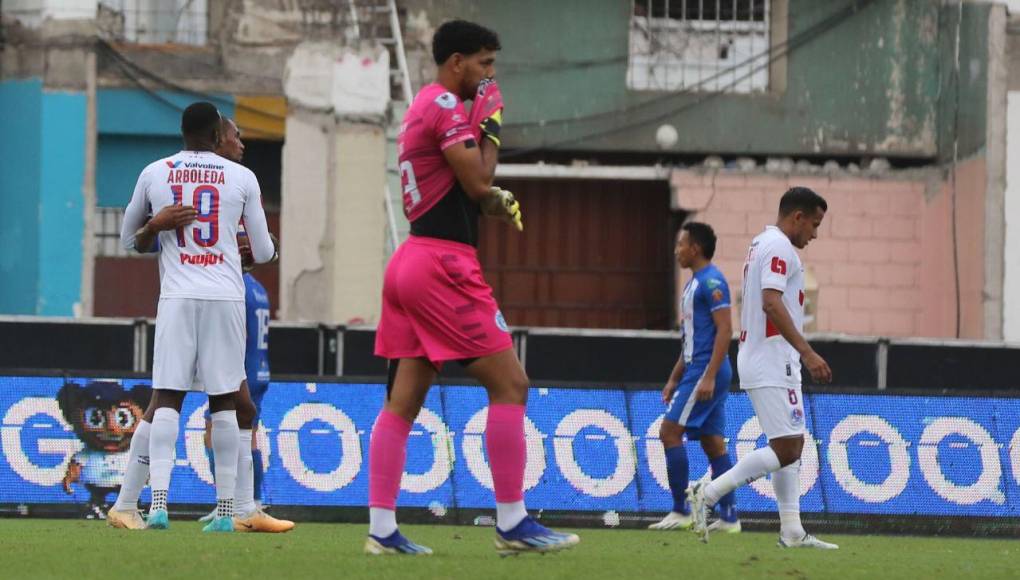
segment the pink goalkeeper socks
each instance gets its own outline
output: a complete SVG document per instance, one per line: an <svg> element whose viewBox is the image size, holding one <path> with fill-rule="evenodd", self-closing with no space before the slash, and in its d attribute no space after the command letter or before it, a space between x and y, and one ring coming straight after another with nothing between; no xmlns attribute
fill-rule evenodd
<svg viewBox="0 0 1020 580"><path fill-rule="evenodd" d="M510 404L491 404L488 409L485 441L494 485L495 497L498 503L522 502L523 498L523 487L526 462L526 445L524 429L525 406Z"/></svg>
<svg viewBox="0 0 1020 580"><path fill-rule="evenodd" d="M369 506L394 510L406 459L406 445L412 424L396 414L382 409L377 418L370 438L369 461Z"/></svg>

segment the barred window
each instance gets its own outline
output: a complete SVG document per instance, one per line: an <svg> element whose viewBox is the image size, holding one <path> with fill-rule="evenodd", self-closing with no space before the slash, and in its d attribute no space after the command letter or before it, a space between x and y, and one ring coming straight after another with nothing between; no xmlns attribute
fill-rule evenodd
<svg viewBox="0 0 1020 580"><path fill-rule="evenodd" d="M137 257L142 255L127 251L121 244L120 235L121 225L123 221L124 209L119 208L96 207L94 215L94 234L95 252L97 257Z"/></svg>
<svg viewBox="0 0 1020 580"><path fill-rule="evenodd" d="M630 27L629 61L627 79L628 87L635 90L679 90L746 93L764 91L768 88L769 60L770 0L633 0Z"/></svg>
<svg viewBox="0 0 1020 580"><path fill-rule="evenodd" d="M208 40L208 0L99 0L98 5L97 25L106 36L115 40L147 44L183 44L201 46L206 45Z"/></svg>

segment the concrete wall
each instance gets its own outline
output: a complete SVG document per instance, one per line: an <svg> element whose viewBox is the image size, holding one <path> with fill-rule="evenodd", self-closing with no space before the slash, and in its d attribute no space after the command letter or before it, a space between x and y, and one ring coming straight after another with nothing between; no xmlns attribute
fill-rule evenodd
<svg viewBox="0 0 1020 580"><path fill-rule="evenodd" d="M711 96L682 92L668 94L627 90L626 79L630 3L613 0L523 1L473 0L455 2L444 11L427 2L407 2L411 6L425 3L432 26L449 16L462 16L491 26L499 32L504 46L496 66L508 104L506 142L509 146L532 147L571 141L561 147L575 150L658 151L653 132L660 123L675 124L682 138L671 152L808 155L868 155L934 157L939 149L939 88L947 49L952 54L952 38L942 4L925 0L884 0L871 2L833 29L793 52L785 61L786 71L768 94ZM788 6L787 37L793 39L853 2L849 0L772 0L773 7ZM962 29L966 79L970 80L972 46L984 41L987 31L979 25L986 8L969 4L964 9L968 25ZM570 119L634 107L628 113L559 122L550 119ZM976 101L961 101L968 108ZM979 58L977 74L984 70ZM983 90L978 78L973 85Z"/></svg>
<svg viewBox="0 0 1020 580"><path fill-rule="evenodd" d="M0 257L0 274L5 280L0 286L0 312L14 314L73 315L80 296L83 224L82 217L82 192L84 172L85 97L82 93L46 91L40 78L0 83L0 110L4 111L3 136L0 140L0 199L5 209L0 215L0 234L13 250Z"/></svg>
<svg viewBox="0 0 1020 580"><path fill-rule="evenodd" d="M1003 335L1007 341L1020 341L1020 91L1011 90L1008 95L1007 149L1005 208L1005 250L1003 296Z"/></svg>
<svg viewBox="0 0 1020 580"><path fill-rule="evenodd" d="M809 186L826 198L830 207L817 239L800 254L819 286L817 331L865 335L950 337L957 336L952 229L952 180L944 170L933 169L880 178L840 175L833 177L676 171L671 179L678 206L694 212L693 219L710 223L716 230L719 242L715 261L730 281L734 295L739 296L744 258L751 239L767 225L775 222L779 198L787 188L797 185ZM961 163L957 171L957 253L959 259L961 338L984 338L983 290L984 280L984 242L983 235L985 176L985 160L978 158Z"/></svg>
<svg viewBox="0 0 1020 580"><path fill-rule="evenodd" d="M338 121L332 114L294 111L288 119L283 164L282 231L280 319L344 324L378 323L383 272L387 254L385 236L386 220L384 204L386 139L383 128L375 124Z"/></svg>

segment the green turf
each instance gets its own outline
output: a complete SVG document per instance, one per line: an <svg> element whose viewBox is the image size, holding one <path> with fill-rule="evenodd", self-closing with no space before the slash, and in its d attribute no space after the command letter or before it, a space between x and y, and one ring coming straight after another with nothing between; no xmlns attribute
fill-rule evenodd
<svg viewBox="0 0 1020 580"><path fill-rule="evenodd" d="M689 532L658 532L627 530L580 530L581 544L569 552L544 556L528 554L509 558L498 558L492 546L493 529L446 526L402 526L403 533L435 549L433 557L369 557L360 553L367 526L340 524L302 524L286 535L202 534L198 522L173 521L170 530L133 532L111 529L99 522L63 520L0 520L0 578L93 578L107 580L123 578L182 578L187 580L238 578L264 579L361 578L381 579L455 578L478 579L512 578L520 580L566 578L641 580L648 578L690 579L759 578L859 578L868 580L898 578L1020 578L1020 545L1017 541L883 536L824 536L842 545L838 552L776 549L774 534L756 533L714 537L709 545L703 545Z"/></svg>

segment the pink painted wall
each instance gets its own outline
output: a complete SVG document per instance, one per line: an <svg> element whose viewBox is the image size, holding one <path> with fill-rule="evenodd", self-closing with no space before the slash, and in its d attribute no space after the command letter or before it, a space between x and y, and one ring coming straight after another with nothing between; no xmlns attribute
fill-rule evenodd
<svg viewBox="0 0 1020 580"><path fill-rule="evenodd" d="M829 210L818 237L801 253L807 268L813 273L819 287L816 331L857 335L951 337L956 335L956 305L952 251L950 187L948 171L935 170L880 177L852 177L788 176L679 170L672 175L675 205L694 213L691 219L711 223L719 238L715 261L729 280L735 299L740 293L743 260L751 239L766 226L775 222L779 199L790 186L809 186L827 199ZM957 173L957 224L961 295L961 338L983 338L984 234L985 161L980 158L961 163Z"/></svg>

